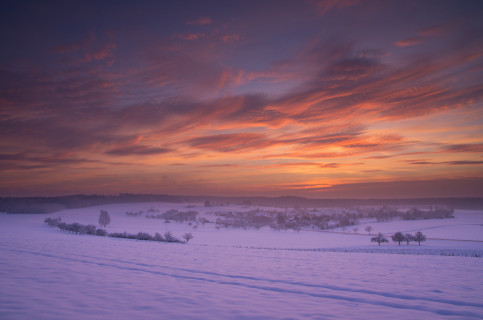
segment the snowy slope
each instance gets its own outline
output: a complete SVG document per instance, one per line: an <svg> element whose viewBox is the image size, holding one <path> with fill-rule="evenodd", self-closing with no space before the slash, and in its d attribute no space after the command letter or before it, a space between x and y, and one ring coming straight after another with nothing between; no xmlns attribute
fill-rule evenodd
<svg viewBox="0 0 483 320"><path fill-rule="evenodd" d="M217 230L211 225L200 226L195 230L185 224L165 223L161 220L126 216L126 208L149 208L152 204L106 206L63 211L49 216L60 216L66 222L96 223L100 208L108 210L113 221L108 231L151 232L171 231L178 236L190 229L196 237L188 244L174 244L69 234L49 227L42 222L47 215L0 215L0 319L262 319L387 319L483 319L483 259L471 257L358 253L354 252L305 251L305 249L330 249L379 248L365 235L305 231L239 230ZM409 245L415 250L447 247L482 250L482 242L429 240L421 246ZM478 225L481 213L476 212L462 223L465 211L452 220L452 240L465 235L463 224ZM391 232L413 228L389 223L373 224L374 228ZM421 228L431 228L428 221L421 221ZM399 250L392 243L381 248ZM175 204L155 204L160 207L179 206ZM435 220L432 225L437 225L450 220ZM245 247L262 247L271 249L258 249Z"/></svg>

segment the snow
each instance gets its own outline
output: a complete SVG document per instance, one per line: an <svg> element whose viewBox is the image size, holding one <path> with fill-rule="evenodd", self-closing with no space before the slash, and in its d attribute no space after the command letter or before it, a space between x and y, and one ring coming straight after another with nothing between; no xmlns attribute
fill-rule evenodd
<svg viewBox="0 0 483 320"><path fill-rule="evenodd" d="M412 221L368 222L377 232L422 231L430 238L421 245L373 244L367 234L308 231L276 231L266 228L259 230L216 229L213 224L199 225L196 230L184 223L166 223L160 219L127 216L124 212L153 208L186 210L186 204L147 203L143 204L120 204L68 210L48 215L16 215L0 214L0 319L168 319L368 319L483 319L483 259L463 253L483 253L483 211L457 211L455 219ZM179 237L185 232L193 232L194 238L187 244L175 244L70 234L47 226L43 221L46 217L61 217L63 221L96 224L100 209L106 209L112 217L108 232L170 232ZM211 208L198 207L192 209L213 220L209 212L220 210L229 211L254 209L231 206ZM452 240L435 240L431 237Z"/></svg>

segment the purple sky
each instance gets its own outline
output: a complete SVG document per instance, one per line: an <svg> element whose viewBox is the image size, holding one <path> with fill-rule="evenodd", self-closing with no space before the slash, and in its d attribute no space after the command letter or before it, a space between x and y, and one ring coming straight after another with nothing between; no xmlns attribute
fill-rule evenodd
<svg viewBox="0 0 483 320"><path fill-rule="evenodd" d="M2 2L0 37L0 196L51 195L78 193L150 193L232 195L296 195L321 198L342 198L483 196L483 3L479 1L364 1L353 0L291 1L258 1L6 1Z"/></svg>

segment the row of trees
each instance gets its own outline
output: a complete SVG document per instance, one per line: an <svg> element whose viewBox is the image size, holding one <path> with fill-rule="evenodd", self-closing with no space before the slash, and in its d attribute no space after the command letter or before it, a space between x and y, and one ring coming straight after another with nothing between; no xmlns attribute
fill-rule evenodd
<svg viewBox="0 0 483 320"><path fill-rule="evenodd" d="M91 224L87 225L82 225L78 223L74 223L68 224L62 221L60 217L56 218L47 218L43 221L52 227L57 227L63 231L65 230L70 231L77 233L82 233L93 234L96 230L96 226ZM108 212L102 209L99 218L99 224L105 228L111 222L111 218Z"/></svg>
<svg viewBox="0 0 483 320"><path fill-rule="evenodd" d="M406 211L399 211L398 208L384 206L378 209L374 209L367 213L367 217L375 217L378 222L382 222L389 221L394 219L409 220L436 219L454 218L454 209L449 207L439 206L432 206L427 210L423 210L417 207L411 208Z"/></svg>
<svg viewBox="0 0 483 320"><path fill-rule="evenodd" d="M101 228L98 228L94 225L88 224L90 225L84 225L77 223L73 223L69 224L61 221L61 217L57 218L47 218L43 221L51 227L57 227L62 231L66 231L77 234L87 234L100 236L104 236L108 235L107 231Z"/></svg>
<svg viewBox="0 0 483 320"><path fill-rule="evenodd" d="M101 236L107 236L111 237L132 239L153 241L166 242L173 242L184 243L169 232L166 232L163 237L161 234L157 233L153 236L144 232L140 232L136 234L130 234L126 232L120 233L108 233L105 229L98 228L94 225L83 225L79 223L73 223L69 224L62 221L60 217L56 218L52 218L48 217L43 221L51 227L57 227L62 231L66 231L78 234L85 234ZM99 218L99 224L106 227L110 222L110 218L108 212L104 210L101 210ZM186 233L182 236L187 244L194 236L190 233Z"/></svg>
<svg viewBox="0 0 483 320"><path fill-rule="evenodd" d="M413 241L418 242L419 246L422 242L426 241L426 237L422 232L418 232L414 235L412 235L408 233L404 234L401 232L397 232L391 236L392 241L397 242L400 246L401 242L406 242L408 246L410 244L409 243ZM371 237L371 242L377 242L379 246L382 243L389 242L389 240L381 233L378 234L378 235L372 238Z"/></svg>
<svg viewBox="0 0 483 320"><path fill-rule="evenodd" d="M161 234L157 233L153 236L148 233L144 232L140 232L137 234L130 234L126 232L121 233L113 233L109 234L110 237L121 238L133 239L149 241L168 242L184 243L169 232L166 232L163 237ZM194 236L190 233L186 233L182 236L187 244Z"/></svg>

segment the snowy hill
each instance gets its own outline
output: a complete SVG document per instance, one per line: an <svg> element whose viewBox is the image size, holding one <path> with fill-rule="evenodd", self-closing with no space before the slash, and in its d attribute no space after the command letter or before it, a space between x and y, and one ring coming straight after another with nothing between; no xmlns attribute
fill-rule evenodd
<svg viewBox="0 0 483 320"><path fill-rule="evenodd" d="M154 319L174 318L179 319L384 319L390 317L397 319L479 319L483 317L483 259L471 256L483 253L483 212L458 210L453 219L376 222L369 220L360 221L357 234L352 229L308 230L276 230L268 227L243 229L219 227L215 222L220 213L263 211L276 213L283 209L247 206L206 207L201 204L157 203L116 204L61 211L53 214L21 215L0 214L0 319L131 319L135 318ZM171 232L178 237L189 231L195 236L187 245L72 234L48 227L43 221L46 217L60 217L62 221L96 225L100 210L108 210L112 221L106 228L108 232ZM393 243L378 245L369 241L371 237L362 229L369 224L375 231L389 235L397 231L408 232L423 231L429 239L420 246L415 243L398 245ZM155 216L171 209L198 211L198 217L211 221L206 223L176 222L145 216ZM143 211L138 216L125 213Z"/></svg>

